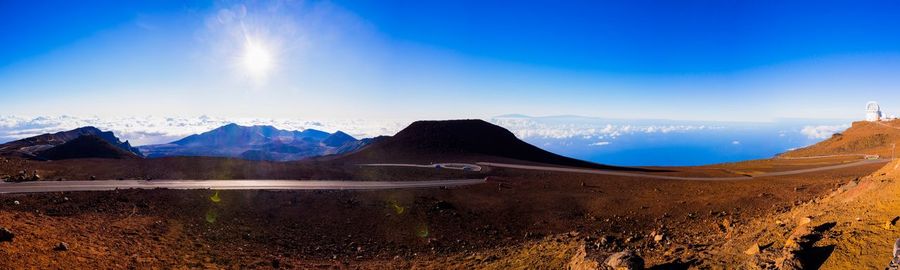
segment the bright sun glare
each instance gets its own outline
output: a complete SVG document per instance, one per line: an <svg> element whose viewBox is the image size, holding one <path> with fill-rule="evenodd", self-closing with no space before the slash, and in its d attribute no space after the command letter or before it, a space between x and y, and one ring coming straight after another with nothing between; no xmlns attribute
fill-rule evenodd
<svg viewBox="0 0 900 270"><path fill-rule="evenodd" d="M274 65L273 57L269 49L259 40L252 39L248 38L245 43L244 52L242 60L243 66L251 77L255 79L261 79L266 77L273 67Z"/></svg>

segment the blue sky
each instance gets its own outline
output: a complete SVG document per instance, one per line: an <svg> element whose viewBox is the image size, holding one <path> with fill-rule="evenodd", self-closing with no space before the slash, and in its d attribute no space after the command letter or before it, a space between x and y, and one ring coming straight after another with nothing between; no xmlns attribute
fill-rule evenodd
<svg viewBox="0 0 900 270"><path fill-rule="evenodd" d="M5 1L0 4L0 97L8 101L0 114L31 115L211 115L241 117L350 118L483 118L510 113L537 115L571 114L615 118L658 118L696 120L767 121L778 118L861 118L864 102L877 99L890 114L900 106L900 18L900 2L892 1L589 1L283 1L264 2L100 1Z"/></svg>

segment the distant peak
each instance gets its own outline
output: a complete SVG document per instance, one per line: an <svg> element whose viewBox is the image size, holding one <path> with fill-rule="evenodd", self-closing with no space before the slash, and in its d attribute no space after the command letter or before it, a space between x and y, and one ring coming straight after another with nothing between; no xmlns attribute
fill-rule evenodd
<svg viewBox="0 0 900 270"><path fill-rule="evenodd" d="M72 131L90 132L102 132L99 128L92 126L83 126L85 127L81 127L77 128L74 130Z"/></svg>
<svg viewBox="0 0 900 270"><path fill-rule="evenodd" d="M348 142L355 141L357 140L353 137L341 131L336 131L324 139L323 142L325 145L334 147L342 145Z"/></svg>

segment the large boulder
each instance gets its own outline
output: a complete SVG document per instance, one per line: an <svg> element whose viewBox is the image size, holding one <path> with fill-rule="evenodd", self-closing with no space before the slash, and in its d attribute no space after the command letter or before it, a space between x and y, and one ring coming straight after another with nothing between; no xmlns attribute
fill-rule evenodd
<svg viewBox="0 0 900 270"><path fill-rule="evenodd" d="M627 250L610 255L604 262L604 266L608 269L617 270L640 270L644 269L644 260L638 255L632 251Z"/></svg>

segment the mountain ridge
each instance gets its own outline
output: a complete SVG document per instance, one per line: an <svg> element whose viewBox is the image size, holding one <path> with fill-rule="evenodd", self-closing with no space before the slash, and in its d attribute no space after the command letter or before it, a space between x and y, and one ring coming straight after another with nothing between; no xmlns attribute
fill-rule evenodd
<svg viewBox="0 0 900 270"><path fill-rule="evenodd" d="M340 131L333 133L312 129L307 129L300 131L283 130L267 125L242 126L237 124L231 123L209 131L198 134L194 134L166 144L148 145L138 147L151 158L178 156L196 156L241 158L251 160L286 161L293 161L318 156L343 153L357 149L360 141Z"/></svg>
<svg viewBox="0 0 900 270"><path fill-rule="evenodd" d="M132 152L127 151L110 143L106 140L96 135L82 135L65 143L36 153L39 158L47 160L60 160L67 159L90 158L121 159L136 159L141 157Z"/></svg>
<svg viewBox="0 0 900 270"><path fill-rule="evenodd" d="M71 130L52 133L47 133L40 135L0 144L0 155L19 156L30 158L36 158L38 152L46 150L61 145L85 135L89 135L96 136L114 146L142 157L143 153L138 149L132 146L128 140L123 142L110 131L104 131L92 126L86 126Z"/></svg>

